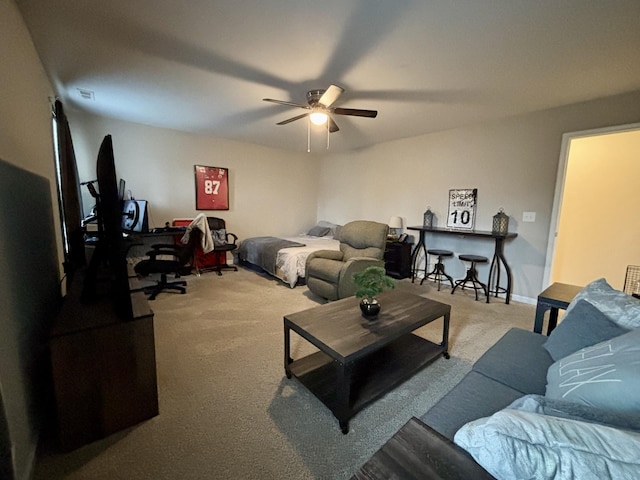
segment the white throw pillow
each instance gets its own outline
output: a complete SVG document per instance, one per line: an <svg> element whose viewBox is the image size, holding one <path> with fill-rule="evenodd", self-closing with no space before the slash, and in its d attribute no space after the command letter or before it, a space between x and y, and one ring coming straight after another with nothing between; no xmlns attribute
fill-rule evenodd
<svg viewBox="0 0 640 480"><path fill-rule="evenodd" d="M640 478L640 434L596 424L508 409L504 409L489 417L476 420L466 424L455 434L454 442L468 452L481 466L498 479L510 480L515 479L597 480L629 478Z"/></svg>
<svg viewBox="0 0 640 480"><path fill-rule="evenodd" d="M581 299L586 300L597 308L611 320L619 325L628 328L636 328L640 327L640 300L632 296L618 290L613 289L607 282L605 278L601 278L592 282L586 286L575 296L566 309L565 315L569 313Z"/></svg>

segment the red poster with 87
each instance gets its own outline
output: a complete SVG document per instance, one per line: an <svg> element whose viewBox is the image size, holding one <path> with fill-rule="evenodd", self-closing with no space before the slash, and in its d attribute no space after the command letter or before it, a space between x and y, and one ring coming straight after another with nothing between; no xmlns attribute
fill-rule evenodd
<svg viewBox="0 0 640 480"><path fill-rule="evenodd" d="M217 167L201 166L195 165L196 196L196 210L229 210L228 191L228 169Z"/></svg>

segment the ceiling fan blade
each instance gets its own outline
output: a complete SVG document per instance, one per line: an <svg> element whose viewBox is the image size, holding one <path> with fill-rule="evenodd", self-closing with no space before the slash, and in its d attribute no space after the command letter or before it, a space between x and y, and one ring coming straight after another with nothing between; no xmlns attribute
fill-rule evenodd
<svg viewBox="0 0 640 480"><path fill-rule="evenodd" d="M263 101L265 101L282 105L297 107L306 109L310 109L309 105L304 105L291 102L284 101L267 98L264 98Z"/></svg>
<svg viewBox="0 0 640 480"><path fill-rule="evenodd" d="M378 112L375 110L350 109L350 108L336 108L331 110L334 114L343 115L356 116L372 118L376 118Z"/></svg>
<svg viewBox="0 0 640 480"><path fill-rule="evenodd" d="M338 126L331 116L328 116L329 128L329 132L332 133L339 131L339 127Z"/></svg>
<svg viewBox="0 0 640 480"><path fill-rule="evenodd" d="M318 101L318 104L326 108L331 106L339 97L344 91L344 89L338 86L331 84L327 89L322 95Z"/></svg>
<svg viewBox="0 0 640 480"><path fill-rule="evenodd" d="M308 116L311 113L306 113L299 115L285 120L277 123L277 125L285 125L292 122L303 118Z"/></svg>

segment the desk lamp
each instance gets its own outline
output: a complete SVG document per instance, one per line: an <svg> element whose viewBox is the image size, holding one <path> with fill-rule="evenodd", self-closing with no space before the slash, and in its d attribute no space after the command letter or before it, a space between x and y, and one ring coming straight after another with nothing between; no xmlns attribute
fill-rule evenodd
<svg viewBox="0 0 640 480"><path fill-rule="evenodd" d="M398 230L402 228L403 224L402 223L402 218L398 216L392 216L390 219L388 224L390 229L389 238L395 241L398 239Z"/></svg>

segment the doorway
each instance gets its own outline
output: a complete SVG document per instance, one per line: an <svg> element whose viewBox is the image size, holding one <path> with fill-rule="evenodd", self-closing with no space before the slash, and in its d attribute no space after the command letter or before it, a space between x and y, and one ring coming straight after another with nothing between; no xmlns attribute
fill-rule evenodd
<svg viewBox="0 0 640 480"><path fill-rule="evenodd" d="M640 264L640 222L635 212L640 204L640 124L628 125L588 131L563 134L547 253L544 281L545 285L556 282L584 285L603 276L612 287L622 290L627 264Z"/></svg>

